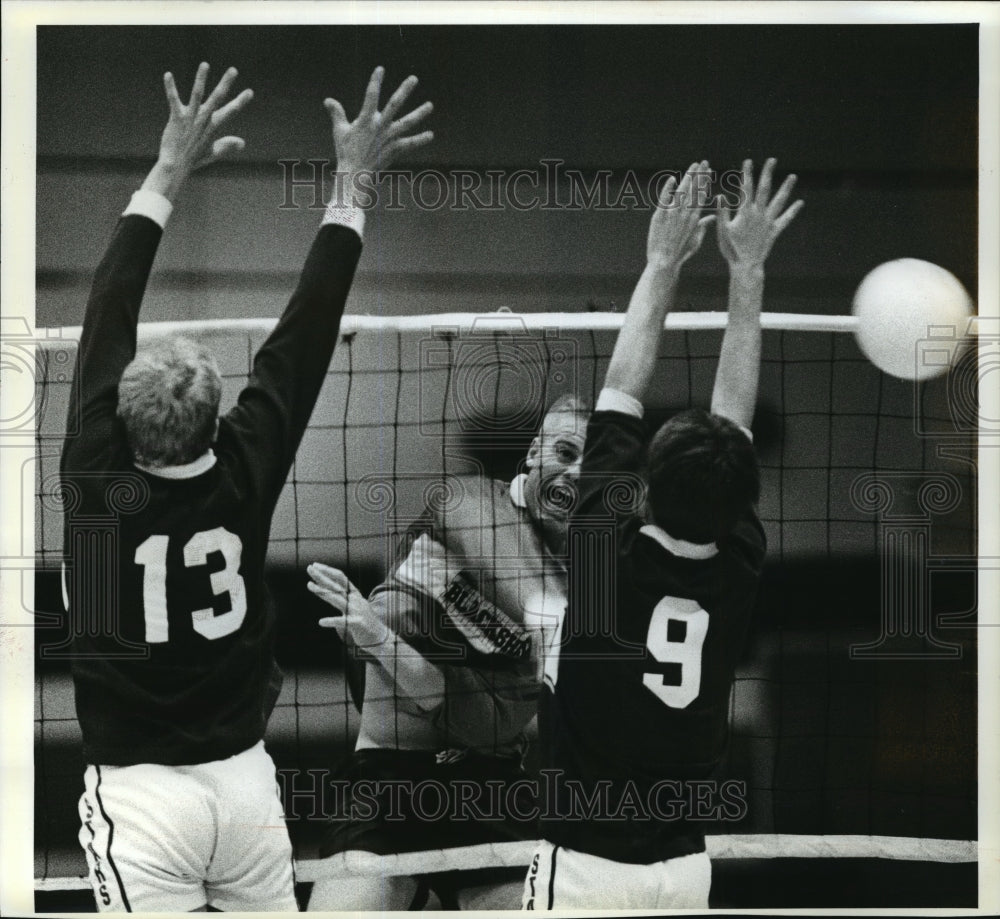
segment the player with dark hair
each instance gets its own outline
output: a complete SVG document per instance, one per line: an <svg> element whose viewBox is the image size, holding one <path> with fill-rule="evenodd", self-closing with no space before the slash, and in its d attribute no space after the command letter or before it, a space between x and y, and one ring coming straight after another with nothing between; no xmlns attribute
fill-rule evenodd
<svg viewBox="0 0 1000 919"><path fill-rule="evenodd" d="M801 208L801 201L785 208L795 180L791 175L770 199L775 160L767 160L755 192L751 162L744 162L741 201L733 219L720 200L716 231L730 274L728 322L721 349L710 413L691 409L666 422L649 443L642 420L642 402L652 375L666 314L673 300L681 267L698 249L709 221L694 198L695 176L709 165L694 163L678 186L672 178L665 186L649 228L646 266L631 300L586 437L578 500L571 515L569 600L556 662L547 667L539 724L543 768L558 778L541 814L542 843L533 856L522 900L526 909L621 908L707 909L711 877L704 836L684 783L707 778L722 757L728 737L728 707L736 664L744 647L765 551L765 535L754 510L760 478L749 432L758 389L764 263L774 241ZM647 483L645 503L636 482Z"/></svg>
<svg viewBox="0 0 1000 919"><path fill-rule="evenodd" d="M172 202L193 170L244 148L241 138L218 136L221 128L252 99L250 89L223 105L238 73L230 68L205 99L208 64L201 64L187 105L182 103L170 73L164 77L170 112L155 165L125 211L95 278L85 316L70 400L70 418L81 418L81 432L64 443L61 470L66 507L66 590L73 637L73 677L86 766L80 832L99 909L120 911L295 910L291 846L276 791L275 769L261 739L281 681L273 656L275 616L266 602L263 572L272 515L330 362L362 243L364 212L346 202L331 200L289 305L256 356L250 379L235 407L219 419L220 379L214 360L204 349L184 339L161 341L136 353L137 321L145 287ZM404 136L431 111L428 102L398 120L396 115L417 82L410 76L378 113L383 70L373 72L358 120L348 122L339 103L328 98L338 165L349 184L432 138L430 132Z"/></svg>
<svg viewBox="0 0 1000 919"><path fill-rule="evenodd" d="M471 476L444 479L446 499L431 502L419 520L405 533L388 577L366 600L341 571L316 563L309 567L311 591L347 615L322 619L366 659L359 741L342 774L351 783L344 811L352 806L350 791L358 782L433 781L447 785L457 806L460 784L513 783L524 778L525 729L537 714L542 648L565 606L565 529L578 475L589 408L575 396L563 396L551 404L525 458L526 471L509 483ZM525 788L516 807L526 819L474 819L475 809L454 808L432 820L401 798L393 804L386 795L372 816L339 815L329 823L319 852L324 857L352 850L391 854L535 838L534 801ZM315 882L308 909L406 909L427 898L426 886L410 876L321 880ZM517 908L524 871L503 870L435 879L435 891L443 903L468 908Z"/></svg>

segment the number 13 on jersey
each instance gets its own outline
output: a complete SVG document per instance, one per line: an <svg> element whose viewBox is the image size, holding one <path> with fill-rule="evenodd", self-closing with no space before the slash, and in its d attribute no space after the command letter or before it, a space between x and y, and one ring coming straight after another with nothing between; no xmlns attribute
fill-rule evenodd
<svg viewBox="0 0 1000 919"><path fill-rule="evenodd" d="M217 527L211 530L196 533L185 545L183 551L184 566L189 568L206 565L210 553L220 551L226 564L223 570L210 574L210 584L214 595L229 594L230 610L217 616L211 608L191 611L193 629L207 639L214 640L230 634L242 625L247 609L245 586L242 576L238 573L242 554L242 544L240 538L223 527ZM136 550L134 562L143 568L143 600L145 624L145 640L149 643L163 643L169 640L166 589L168 536L154 535L145 540Z"/></svg>
<svg viewBox="0 0 1000 919"><path fill-rule="evenodd" d="M647 634L646 647L657 662L676 664L680 666L680 683L672 685L665 683L663 673L643 673L643 684L670 708L685 708L698 697L701 684L702 650L709 623L709 614L693 600L674 597L664 597L653 610Z"/></svg>

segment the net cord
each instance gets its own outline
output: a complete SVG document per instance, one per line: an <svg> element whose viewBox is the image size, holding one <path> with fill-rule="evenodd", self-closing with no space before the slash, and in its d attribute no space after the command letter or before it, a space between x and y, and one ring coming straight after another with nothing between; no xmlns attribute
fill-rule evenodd
<svg viewBox="0 0 1000 919"><path fill-rule="evenodd" d="M346 335L361 331L434 332L447 331L456 333L481 332L539 332L547 329L613 331L621 328L626 315L620 312L564 313L560 312L521 314L500 311L493 313L450 313L398 316L345 315L341 324L341 334ZM248 331L269 332L278 321L274 318L225 319L142 322L139 326L139 337L187 333ZM858 323L854 316L763 312L760 325L766 330L777 330L848 333L856 331ZM676 312L668 314L664 328L671 330L709 330L726 328L728 313L723 311L706 312ZM38 343L43 347L55 347L67 340L79 339L81 326L49 328Z"/></svg>
<svg viewBox="0 0 1000 919"><path fill-rule="evenodd" d="M711 836L707 840L708 853L713 859L758 858L872 858L949 863L977 862L977 841L893 836L748 834ZM408 875L499 866L527 867L537 843L530 841L482 845L379 856L365 851L353 851L322 859L296 860L296 879L307 883L322 878L339 878ZM621 329L625 313L596 312L576 314L558 313L517 314L503 311L487 314L455 313L386 317L351 315L343 317L340 334L387 331L435 334L481 332L543 332L550 329L604 331ZM209 320L140 323L139 339L179 333L196 334L204 332L269 332L278 321L273 318ZM762 313L761 325L764 330L853 333L859 328L856 317L848 315L830 316L790 313ZM668 315L664 328L677 331L722 330L727 325L727 312L679 312ZM38 347L48 351L80 337L81 326L39 329ZM36 891L82 890L91 887L86 877L62 876L35 879ZM967 332L978 334L977 318L973 317Z"/></svg>
<svg viewBox="0 0 1000 919"><path fill-rule="evenodd" d="M886 836L845 835L837 836L770 834L708 836L706 840L707 852L714 859L833 858L869 858L946 863L968 863L977 861L977 841ZM323 859L304 859L296 862L296 879L300 882L312 882L322 879L415 875L454 870L469 870L496 867L524 867L526 871L538 843L528 840L386 855L357 850L342 853ZM90 888L89 878L77 876L36 879L36 891L64 891Z"/></svg>

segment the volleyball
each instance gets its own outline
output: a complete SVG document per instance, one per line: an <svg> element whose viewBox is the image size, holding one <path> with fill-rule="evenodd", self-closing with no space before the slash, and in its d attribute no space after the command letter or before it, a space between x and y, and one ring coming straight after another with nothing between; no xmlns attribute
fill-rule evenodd
<svg viewBox="0 0 1000 919"><path fill-rule="evenodd" d="M862 281L855 293L852 310L858 321L855 334L861 351L880 370L895 377L914 380L928 379L946 372L966 343L966 334L973 308L971 298L959 280L947 270L933 263L913 258L905 258L884 263L872 270Z"/></svg>

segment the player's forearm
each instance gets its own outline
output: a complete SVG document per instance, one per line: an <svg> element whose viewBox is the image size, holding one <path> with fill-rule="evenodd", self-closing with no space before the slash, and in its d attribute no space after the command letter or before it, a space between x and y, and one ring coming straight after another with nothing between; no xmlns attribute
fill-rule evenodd
<svg viewBox="0 0 1000 919"><path fill-rule="evenodd" d="M361 242L357 233L342 227L323 226L312 246L298 286L277 325L256 355L250 382L240 395L237 408L228 416L233 423L246 430L246 436L269 451L267 455L273 462L266 474L278 484L282 483L303 434L328 368L338 336L340 323L361 250Z"/></svg>
<svg viewBox="0 0 1000 919"><path fill-rule="evenodd" d="M729 305L728 321L722 344L713 392L711 409L713 413L721 415L744 427L750 427L755 409L759 379L761 352L761 338L760 315L763 301L764 271L762 266L746 266L735 264L730 267Z"/></svg>
<svg viewBox="0 0 1000 919"><path fill-rule="evenodd" d="M137 326L141 304L162 233L161 225L152 219L147 219L133 197L124 218L119 222L106 252L95 274L85 313L70 398L70 431L80 423L88 443L107 445L117 403L117 386L124 369L135 355ZM67 442L67 452L78 459L79 437Z"/></svg>
<svg viewBox="0 0 1000 919"><path fill-rule="evenodd" d="M259 351L255 361L255 372L286 404L290 426L287 439L296 445L307 422L331 359L362 246L364 210L332 200L302 270L300 281L276 327Z"/></svg>
<svg viewBox="0 0 1000 919"><path fill-rule="evenodd" d="M399 636L387 623L388 618L384 608L389 601L392 592L384 592L372 598L371 609L376 615L361 635L356 628L350 632L351 639L361 652L386 673L400 693L425 710L430 710L440 704L444 697L444 677L439 669Z"/></svg>
<svg viewBox="0 0 1000 919"><path fill-rule="evenodd" d="M397 641L392 658L384 657L379 659L379 663L388 674L401 693L425 711L430 711L440 706L445 698L445 686L443 676L438 668L430 663L409 646Z"/></svg>
<svg viewBox="0 0 1000 919"><path fill-rule="evenodd" d="M420 651L399 635L398 630L420 622L420 603L408 592L397 590L390 581L387 586L382 585L374 591L369 600L370 619L365 637L352 634L353 639L366 642L363 649L389 676L402 694L414 701L421 708L428 710L440 703L444 694L444 678L439 668L427 660Z"/></svg>
<svg viewBox="0 0 1000 919"><path fill-rule="evenodd" d="M674 301L680 266L650 261L646 266L634 290L622 328L617 340L603 386L623 392L641 401L645 396L655 365L665 318Z"/></svg>
<svg viewBox="0 0 1000 919"><path fill-rule="evenodd" d="M154 192L162 196L173 204L188 176L188 171L175 165L168 164L161 160L157 160L156 164L147 175L141 187L144 190Z"/></svg>

